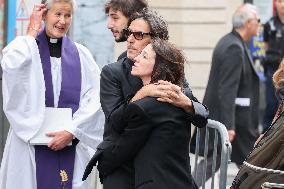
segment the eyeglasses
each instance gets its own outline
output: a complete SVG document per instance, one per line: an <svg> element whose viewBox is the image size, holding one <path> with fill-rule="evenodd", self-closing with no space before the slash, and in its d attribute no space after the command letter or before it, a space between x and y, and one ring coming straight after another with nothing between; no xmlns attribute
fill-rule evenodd
<svg viewBox="0 0 284 189"><path fill-rule="evenodd" d="M132 34L136 40L142 40L144 37L144 35L150 35L151 37L151 33L149 32L150 33L145 33L140 31L134 32L128 29L125 29L123 30L125 35L127 38Z"/></svg>

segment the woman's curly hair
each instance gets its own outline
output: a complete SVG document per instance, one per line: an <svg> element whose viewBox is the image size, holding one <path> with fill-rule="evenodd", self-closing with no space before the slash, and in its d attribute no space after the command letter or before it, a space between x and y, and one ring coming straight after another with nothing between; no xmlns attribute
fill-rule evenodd
<svg viewBox="0 0 284 189"><path fill-rule="evenodd" d="M151 83L155 83L159 81L160 80L165 80L182 87L182 86L184 79L184 65L186 61L186 60L181 50L179 49L174 45L166 40L163 40L159 38L153 38L151 43L154 51L155 51L156 55L155 63L152 74L151 79Z"/></svg>

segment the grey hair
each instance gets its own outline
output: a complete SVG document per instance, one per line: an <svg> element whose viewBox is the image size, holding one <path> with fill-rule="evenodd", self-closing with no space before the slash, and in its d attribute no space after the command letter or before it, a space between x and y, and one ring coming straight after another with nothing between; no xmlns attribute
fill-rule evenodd
<svg viewBox="0 0 284 189"><path fill-rule="evenodd" d="M241 28L245 25L246 21L247 21L253 17L253 13L257 13L257 8L256 6L249 3L245 3L245 4L238 8L233 15L232 22L234 30L236 28Z"/></svg>
<svg viewBox="0 0 284 189"><path fill-rule="evenodd" d="M138 19L142 19L148 23L150 28L151 37L155 38L156 37L164 40L168 40L169 38L168 25L165 20L154 11L147 8L144 8L142 11L135 13L131 16L129 21L128 26L129 26L132 21Z"/></svg>
<svg viewBox="0 0 284 189"><path fill-rule="evenodd" d="M48 10L51 9L53 3L59 2L63 2L71 4L72 8L73 13L74 12L76 8L76 1L74 0L41 0L41 4L45 4L46 5Z"/></svg>

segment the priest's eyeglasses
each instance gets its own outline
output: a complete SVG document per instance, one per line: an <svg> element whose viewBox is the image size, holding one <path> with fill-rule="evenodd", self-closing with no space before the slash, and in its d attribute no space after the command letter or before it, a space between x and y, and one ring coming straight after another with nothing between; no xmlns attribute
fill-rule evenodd
<svg viewBox="0 0 284 189"><path fill-rule="evenodd" d="M145 33L140 31L134 32L128 29L124 29L123 31L125 35L127 38L132 34L136 40L142 40L144 37L144 35L150 35L151 37L151 33L149 32L150 33Z"/></svg>

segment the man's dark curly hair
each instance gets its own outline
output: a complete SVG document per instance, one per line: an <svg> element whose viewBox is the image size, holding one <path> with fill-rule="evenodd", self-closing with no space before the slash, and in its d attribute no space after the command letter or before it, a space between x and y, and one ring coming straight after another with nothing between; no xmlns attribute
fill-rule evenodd
<svg viewBox="0 0 284 189"><path fill-rule="evenodd" d="M168 26L167 24L161 16L160 16L154 11L147 8L144 8L142 11L135 13L130 17L128 25L130 25L132 21L138 19L142 19L146 21L149 24L150 28L151 37L154 38L159 38L164 40L168 40L169 39Z"/></svg>
<svg viewBox="0 0 284 189"><path fill-rule="evenodd" d="M155 63L152 74L151 79L151 83L155 83L159 81L159 80L163 80L168 81L181 87L182 87L184 79L184 65L186 61L186 60L181 50L179 49L174 45L166 40L163 40L159 38L153 38L151 42L154 52L155 50L156 56Z"/></svg>
<svg viewBox="0 0 284 189"><path fill-rule="evenodd" d="M148 7L148 4L146 0L109 0L105 5L105 13L108 14L110 9L111 8L116 11L120 11L128 18L130 18L132 14L133 14L142 10L143 9Z"/></svg>

